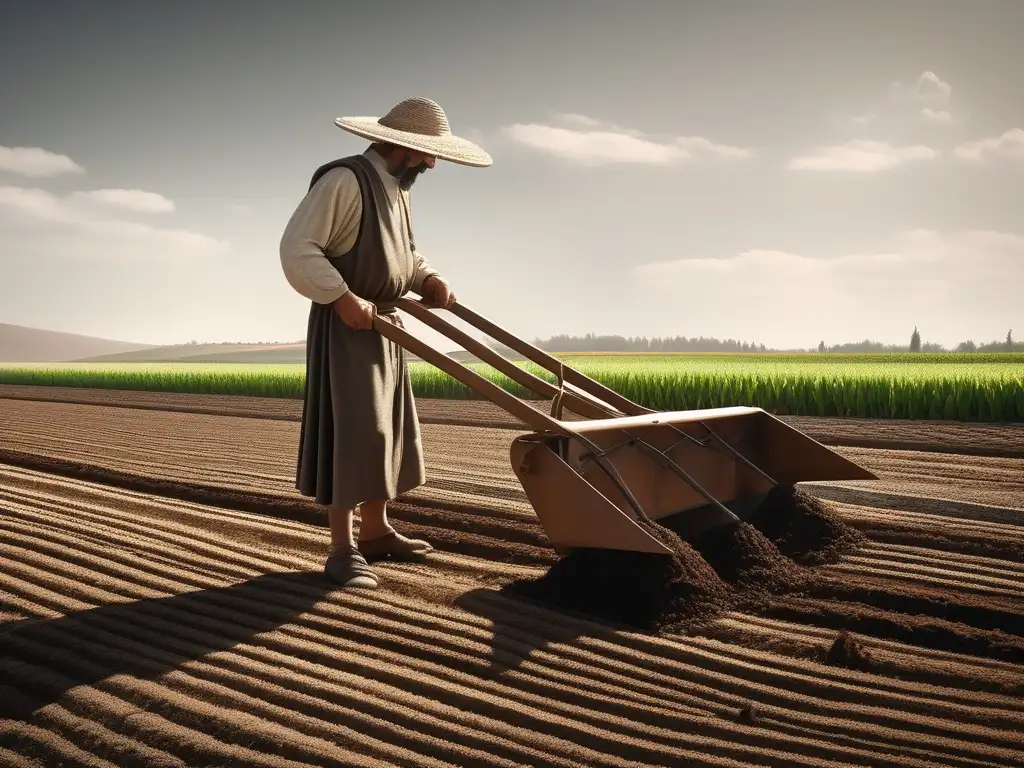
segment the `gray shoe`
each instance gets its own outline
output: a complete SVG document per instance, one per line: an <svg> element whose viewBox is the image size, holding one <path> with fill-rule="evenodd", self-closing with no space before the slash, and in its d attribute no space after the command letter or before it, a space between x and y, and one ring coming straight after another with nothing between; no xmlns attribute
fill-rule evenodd
<svg viewBox="0 0 1024 768"><path fill-rule="evenodd" d="M344 547L332 550L327 557L324 570L329 577L344 587L373 589L378 586L377 576L370 568L366 560L359 550L355 548Z"/></svg>
<svg viewBox="0 0 1024 768"><path fill-rule="evenodd" d="M408 538L392 531L385 535L372 539L358 541L358 548L368 562L371 562L387 558L402 561L416 560L433 551L433 547L426 541Z"/></svg>

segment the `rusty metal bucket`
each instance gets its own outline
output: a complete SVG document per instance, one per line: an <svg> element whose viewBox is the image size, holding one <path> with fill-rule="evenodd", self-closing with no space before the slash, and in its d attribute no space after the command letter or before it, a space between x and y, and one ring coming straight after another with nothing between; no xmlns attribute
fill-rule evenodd
<svg viewBox="0 0 1024 768"><path fill-rule="evenodd" d="M672 554L643 524L673 516L673 530L690 541L711 528L748 519L773 487L811 481L878 479L871 473L757 407L731 407L661 413L642 407L501 328L459 303L447 310L476 329L556 375L556 386L530 373L445 320L420 301L401 299L396 305L523 386L552 402L548 415L387 320L377 316L374 326L383 336L445 372L534 429L511 440L510 462L553 548L561 554L582 547ZM582 420L562 419L563 408L577 414Z"/></svg>

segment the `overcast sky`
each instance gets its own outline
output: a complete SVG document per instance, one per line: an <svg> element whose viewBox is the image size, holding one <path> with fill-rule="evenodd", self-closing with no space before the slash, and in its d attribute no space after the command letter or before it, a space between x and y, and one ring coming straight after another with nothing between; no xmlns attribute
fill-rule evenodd
<svg viewBox="0 0 1024 768"><path fill-rule="evenodd" d="M480 142L495 159L483 170L439 163L411 191L417 243L464 302L525 338L588 333L733 337L785 348L865 339L905 344L916 324L925 341L1000 340L1011 327L1024 339L1024 2L712 0L389 2L17 2L0 2L0 321L147 343L303 339L309 303L285 282L277 253L281 233L317 165L367 146L332 123L341 115L380 115L409 95L432 97L446 110L454 132Z"/></svg>

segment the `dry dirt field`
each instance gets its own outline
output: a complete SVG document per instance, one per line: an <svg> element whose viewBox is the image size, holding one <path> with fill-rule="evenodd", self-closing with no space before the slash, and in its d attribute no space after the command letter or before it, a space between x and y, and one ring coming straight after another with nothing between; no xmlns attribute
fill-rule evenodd
<svg viewBox="0 0 1024 768"><path fill-rule="evenodd" d="M1024 743L1024 425L976 426L803 419L785 420L881 475L879 483L810 484L806 489L865 540L835 563L802 566L802 579L774 584L694 631L651 633L560 610L506 593L506 583L543 575L555 560L510 469L506 452L517 427L484 404L420 402L429 484L393 506L392 519L403 532L428 537L439 550L424 564L377 564L382 587L374 592L335 590L320 574L328 536L318 511L292 489L298 418L290 401L4 387L0 394L0 763L4 766L885 766L1023 766Z"/></svg>

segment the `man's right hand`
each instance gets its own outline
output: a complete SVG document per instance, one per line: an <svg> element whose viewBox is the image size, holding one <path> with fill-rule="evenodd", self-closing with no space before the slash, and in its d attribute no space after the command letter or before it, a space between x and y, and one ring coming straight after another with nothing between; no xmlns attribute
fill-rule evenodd
<svg viewBox="0 0 1024 768"><path fill-rule="evenodd" d="M373 323L376 312L373 304L356 296L350 289L331 304L333 309L344 322L351 328L358 330L368 330L373 328Z"/></svg>

